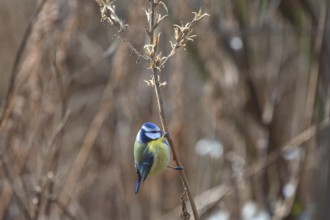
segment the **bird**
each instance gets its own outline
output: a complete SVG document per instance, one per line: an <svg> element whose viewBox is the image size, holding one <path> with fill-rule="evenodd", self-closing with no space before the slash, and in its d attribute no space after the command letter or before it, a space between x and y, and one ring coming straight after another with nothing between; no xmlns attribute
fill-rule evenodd
<svg viewBox="0 0 330 220"><path fill-rule="evenodd" d="M134 159L135 169L137 174L137 178L135 186L135 194L139 192L140 185L142 181L144 182L148 176L149 173L154 174L158 173L163 170L167 167L172 168L176 170L181 170L184 168L182 166L172 167L168 165L170 160L170 149L169 144L166 138L171 133L162 131L157 125L151 122L145 122L142 126L138 132L136 138L134 145Z"/></svg>

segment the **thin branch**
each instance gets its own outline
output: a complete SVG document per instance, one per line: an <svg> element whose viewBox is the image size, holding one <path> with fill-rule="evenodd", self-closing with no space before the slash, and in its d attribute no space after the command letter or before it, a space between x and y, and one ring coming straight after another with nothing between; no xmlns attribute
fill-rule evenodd
<svg viewBox="0 0 330 220"><path fill-rule="evenodd" d="M165 66L164 65L168 60L168 59L174 55L176 50L179 48L185 48L188 41L193 41L196 36L196 35L191 34L193 33L192 25L193 27L194 23L200 20L204 17L209 16L209 14L205 13L202 14L201 8L198 12L193 12L194 16L194 18L189 22L188 22L184 25L179 25L175 24L174 27L174 32L175 42L170 41L171 46L171 50L168 54L168 55L163 57L162 59L161 66Z"/></svg>
<svg viewBox="0 0 330 220"><path fill-rule="evenodd" d="M306 109L305 118L307 124L309 125L312 123L315 107L315 101L317 97L317 93L319 78L320 70L319 72L320 66L320 62L319 62L321 54L324 33L326 26L326 17L327 11L326 7L322 7L320 10L318 26L316 28L316 32L315 37L313 43L313 47L311 53L310 64L309 77L307 94L306 99Z"/></svg>
<svg viewBox="0 0 330 220"><path fill-rule="evenodd" d="M114 54L114 53L118 47L119 43L118 41L113 41L105 51L104 51L98 56L94 59L88 64L81 69L74 73L71 79L70 78L70 83L72 83L72 80L81 77L87 73L99 64L104 60Z"/></svg>
<svg viewBox="0 0 330 220"><path fill-rule="evenodd" d="M41 199L45 200L46 193L47 194L53 194L54 182L54 175L56 167L56 164L58 160L60 153L61 149L60 147L52 148L56 140L63 133L68 121L71 117L71 111L69 108L64 114L62 119L61 120L55 128L54 131L47 144L46 147L47 154L50 154L43 163L41 167L45 169L43 173L47 172L47 180L43 187L41 191L43 196L43 197L39 199L39 209L40 209L41 203ZM45 202L45 206L43 215L45 219L48 219L50 215L51 211L52 200L50 202L49 195ZM40 210L36 209L36 215L35 213L36 218L38 218ZM41 184L41 180L39 180L39 187ZM52 151L51 154L47 152ZM48 165L44 164L48 163Z"/></svg>
<svg viewBox="0 0 330 220"><path fill-rule="evenodd" d="M113 2L106 2L103 0L94 0L99 3L100 7L101 15L101 21L103 22L107 22L116 27L117 32L114 36L114 38L118 38L119 39L128 46L128 47L138 58L137 62L142 58L146 61L150 60L149 59L148 57L142 54L129 42L127 40L123 35L124 31L128 28L128 25L123 22L117 15L115 9L115 5L114 7Z"/></svg>
<svg viewBox="0 0 330 220"><path fill-rule="evenodd" d="M58 200L56 198L54 202L56 203L56 204L64 214L65 216L72 220L75 220L76 219L74 215L69 212L64 204L63 204Z"/></svg>
<svg viewBox="0 0 330 220"><path fill-rule="evenodd" d="M42 0L39 4L31 18L25 31L21 42L18 49L12 68L10 78L8 93L7 92L5 103L2 114L0 118L0 128L3 121L6 116L6 112L10 102L10 97L14 88L14 83L17 73L20 62L23 55L23 53L26 47L26 45L31 33L37 17L45 4L48 0Z"/></svg>
<svg viewBox="0 0 330 220"><path fill-rule="evenodd" d="M150 67L152 67L153 78L154 82L154 87L158 106L159 114L163 130L168 132L164 111L163 100L162 95L160 89L160 85L159 81L158 76L157 66L151 62L155 62L155 55L157 51L156 50L158 45L154 42L155 20L155 8L156 4L155 4L154 0L149 0L150 4L150 13L149 28L148 33L149 35L150 45L154 45L154 49L153 53L150 54L151 61ZM195 220L199 220L199 217L193 197L191 192L190 189L187 178L184 170L181 170L180 173L181 178L185 193L187 193L192 209L194 217ZM182 164L180 160L174 144L173 140L170 135L167 139L172 150L173 158L177 166L182 166Z"/></svg>
<svg viewBox="0 0 330 220"><path fill-rule="evenodd" d="M160 89L160 84L157 76L157 70L154 69L153 75L154 77L154 81L155 85L154 85L156 96L158 107L162 127L164 131L168 131L165 117L164 112L163 101ZM198 220L199 218L198 212L194 201L193 196L190 190L189 184L184 170L180 170L179 172L180 172L182 182L184 189L188 196L189 201L191 205L193 213L195 220ZM176 150L173 140L171 136L168 136L168 141L173 155L173 159L175 162L177 166L183 166L180 160L179 155Z"/></svg>
<svg viewBox="0 0 330 220"><path fill-rule="evenodd" d="M0 155L0 166L2 166L3 171L4 175L10 184L11 190L12 188L13 195L15 199L18 206L25 218L25 219L32 220L32 218L29 212L27 207L25 206L23 201L22 200L19 196L19 194L16 189L15 186L14 181L11 175L8 167L2 155Z"/></svg>
<svg viewBox="0 0 330 220"><path fill-rule="evenodd" d="M116 86L111 83L111 78L110 75L107 84L103 92L99 110L95 116L88 130L80 150L76 158L60 195L59 198L60 203L63 204L63 207L67 207L69 204L83 169L84 168L93 146L105 119L110 111L112 104L111 100L113 96L113 91Z"/></svg>

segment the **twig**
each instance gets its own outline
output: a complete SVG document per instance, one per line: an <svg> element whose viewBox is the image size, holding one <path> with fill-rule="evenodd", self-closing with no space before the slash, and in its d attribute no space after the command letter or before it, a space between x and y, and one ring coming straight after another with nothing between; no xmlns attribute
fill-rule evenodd
<svg viewBox="0 0 330 220"><path fill-rule="evenodd" d="M19 196L19 194L15 188L14 183L14 181L11 175L8 167L1 154L0 156L0 166L2 166L3 170L3 172L6 178L9 182L13 193L13 195L19 208L23 214L25 218L25 219L32 220L32 218L27 208L22 200Z"/></svg>
<svg viewBox="0 0 330 220"><path fill-rule="evenodd" d="M326 28L326 17L327 11L326 7L322 7L320 11L318 22L316 29L315 37L312 45L313 47L311 52L309 76L308 87L306 99L306 103L305 118L307 124L309 125L312 123L315 107L315 101L317 97L317 93L319 78L320 70L319 72L320 66L320 60L323 41L324 32Z"/></svg>
<svg viewBox="0 0 330 220"><path fill-rule="evenodd" d="M17 73L18 68L25 48L28 40L33 28L34 23L35 25L35 20L39 14L43 7L47 1L48 0L42 0L39 4L30 20L26 29L23 36L22 40L20 44L12 67L9 85L9 88L6 97L5 103L2 114L0 118L0 126L1 128L2 124L3 121L6 116L6 112L10 102L10 97L14 88L14 83Z"/></svg>
<svg viewBox="0 0 330 220"><path fill-rule="evenodd" d="M148 57L142 54L129 42L127 40L123 35L123 32L127 29L128 25L126 24L117 16L113 2L106 2L103 0L94 0L99 3L101 14L101 21L103 22L107 22L116 27L117 32L114 36L114 38L118 38L119 39L125 44L126 44L129 49L138 57L138 61L142 58L146 61L150 60L149 59Z"/></svg>
<svg viewBox="0 0 330 220"><path fill-rule="evenodd" d="M48 152L52 150L54 151L48 154L50 154L50 155L43 163L42 167L45 169L43 173L47 172L47 180L42 190L43 198L42 197L43 201L46 193L51 194L53 193L54 179L54 175L56 167L56 163L58 159L60 152L61 148L58 147L54 149L51 147L54 145L55 141L63 132L67 123L71 117L71 113L72 113L70 109L68 109L64 114L61 120L55 128L53 133L50 138L46 146L46 151ZM52 201L51 202L49 198L45 201L44 216L46 219L49 218L51 210ZM37 210L37 211L35 215L37 218L39 215L40 210ZM41 204L41 199L39 199L39 207ZM41 184L41 180L39 180L39 187ZM44 164L49 163L46 165Z"/></svg>
<svg viewBox="0 0 330 220"><path fill-rule="evenodd" d="M104 60L109 57L115 52L118 47L118 41L113 41L109 46L107 49L94 59L87 65L82 68L75 73L74 72L72 79L71 77L70 82L71 84L73 78L74 79L81 77L87 73L93 68L97 66L99 64Z"/></svg>
<svg viewBox="0 0 330 220"><path fill-rule="evenodd" d="M189 220L190 219L190 215L188 211L187 210L186 203L184 199L186 192L184 192L181 197L181 216L180 214L181 219L185 220Z"/></svg>
<svg viewBox="0 0 330 220"><path fill-rule="evenodd" d="M71 112L72 113L70 109L68 109L65 113L63 117L56 127L55 127L54 131L47 144L47 149L50 149L53 145L56 139L63 131L67 123L71 116Z"/></svg>
<svg viewBox="0 0 330 220"><path fill-rule="evenodd" d="M154 70L153 74L154 78L155 85L154 85L156 96L158 106L159 114L161 121L162 127L164 131L168 131L165 117L164 112L163 101L162 96L160 90L160 84L157 76L157 70ZM189 201L191 205L193 213L195 220L198 220L199 218L198 212L191 192L190 189L186 175L184 170L180 170L179 172L180 172L182 182L184 189L187 193ZM177 166L183 166L179 158L179 156L176 150L173 140L171 136L168 136L168 141L173 155L173 159L175 162Z"/></svg>
<svg viewBox="0 0 330 220"><path fill-rule="evenodd" d="M95 116L88 130L80 150L76 158L66 181L59 197L59 200L63 207L67 207L70 202L71 198L73 194L83 169L89 156L95 141L103 124L103 123L107 116L111 108L112 104L110 100L113 96L113 91L116 86L111 83L111 79L110 75L107 84L103 92L102 99L100 106L100 109ZM67 194L70 193L70 195Z"/></svg>
<svg viewBox="0 0 330 220"><path fill-rule="evenodd" d="M69 212L64 204L63 204L58 200L56 198L54 202L56 203L56 204L64 214L65 216L72 220L75 220L76 219L74 215Z"/></svg>
<svg viewBox="0 0 330 220"><path fill-rule="evenodd" d="M154 45L154 51L150 54L151 60L150 67L152 67L153 78L154 82L154 87L158 106L159 114L163 130L168 131L164 112L163 101L162 95L160 89L160 85L158 77L157 65L153 62L156 62L155 57L157 46L158 46L154 39L155 23L155 4L154 0L149 0L150 4L150 11L151 9L150 15L149 28L148 33L150 41L150 45ZM186 175L184 170L181 170L180 173L182 182L184 189L188 196L191 206L195 220L199 220L199 216L196 207L188 182ZM173 140L170 135L167 139L171 148L174 160L177 166L183 166L180 160L174 144Z"/></svg>

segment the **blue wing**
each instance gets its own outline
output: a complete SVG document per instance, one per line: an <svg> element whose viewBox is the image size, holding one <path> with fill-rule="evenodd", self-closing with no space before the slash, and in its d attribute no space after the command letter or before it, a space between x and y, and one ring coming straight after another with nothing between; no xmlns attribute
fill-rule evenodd
<svg viewBox="0 0 330 220"><path fill-rule="evenodd" d="M137 193L138 192L141 181L145 181L147 177L152 166L154 157L152 153L149 152L143 159L142 162L136 163L135 166L138 177L137 181L136 182L135 189L135 193Z"/></svg>

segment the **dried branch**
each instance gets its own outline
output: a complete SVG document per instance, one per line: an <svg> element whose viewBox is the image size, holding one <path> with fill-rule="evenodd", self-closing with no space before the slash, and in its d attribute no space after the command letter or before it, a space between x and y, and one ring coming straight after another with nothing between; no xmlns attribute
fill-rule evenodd
<svg viewBox="0 0 330 220"><path fill-rule="evenodd" d="M20 197L15 187L14 181L12 175L10 174L10 170L4 159L2 155L0 155L0 165L2 168L4 175L10 184L11 190L12 188L13 195L19 208L23 215L24 215L25 219L32 220L31 214L29 213L28 209Z"/></svg>
<svg viewBox="0 0 330 220"><path fill-rule="evenodd" d="M113 96L113 90L117 86L113 86L110 75L107 84L104 90L102 95L102 99L99 110L95 116L88 130L80 150L76 158L66 181L59 196L59 202L64 206L62 207L67 207L70 201L78 182L78 180L84 167L86 163L98 134L111 108L112 104L110 100ZM65 213L62 209L62 214Z"/></svg>
<svg viewBox="0 0 330 220"><path fill-rule="evenodd" d="M110 110L111 104L110 100L106 100L101 103L100 110L95 116L93 121L87 133L84 141L78 155L77 156L65 184L59 197L59 201L60 200L64 207L67 207L70 202L73 193L78 182L78 180L84 167L89 155L101 127ZM69 196L68 192L71 192Z"/></svg>
<svg viewBox="0 0 330 220"><path fill-rule="evenodd" d="M184 25L180 25L174 24L174 32L175 42L170 41L171 49L171 50L167 56L163 57L163 60L162 65L164 65L168 60L171 57L175 54L176 49L180 48L184 48L185 50L187 42L192 41L193 41L196 36L192 34L193 30L192 27L194 23L200 20L204 17L209 16L209 14L205 13L202 14L201 8L198 12L193 12L194 16L194 18L189 22L188 22Z"/></svg>
<svg viewBox="0 0 330 220"><path fill-rule="evenodd" d="M75 73L73 75L70 82L71 84L73 80L83 76L107 58L114 54L114 53L118 47L118 45L119 41L113 41L105 51L104 51L98 56L90 62L90 63L83 67Z"/></svg>
<svg viewBox="0 0 330 220"><path fill-rule="evenodd" d="M155 69L153 70L154 86L157 101L160 118L163 130L168 132L164 111L162 95L160 89L160 84L158 80L157 74L157 70ZM190 189L188 181L184 170L180 170L181 179L185 192L186 192L192 208L193 213L195 220L198 220L199 218L198 212L191 192ZM174 160L177 166L182 166L180 159L175 147L173 140L171 136L167 138L172 151L173 156L173 160Z"/></svg>
<svg viewBox="0 0 330 220"><path fill-rule="evenodd" d="M155 11L155 7L159 4L160 1L157 2L153 0L150 0L149 8L146 12L149 25L149 28L147 32L149 36L149 40L150 44L146 47L147 54L150 58L149 64L149 68L152 69L152 76L151 85L153 85L156 96L158 107L159 114L163 130L168 131L164 112L164 108L162 95L160 90L159 73L160 70L170 56L165 57L161 57L161 52L156 56L160 37L160 33L156 38L154 37L155 29L163 17L157 15ZM177 33L175 37L178 43L172 45L172 51L174 51L169 54L172 56L175 49L184 46L187 41L192 40L193 36L190 34L192 33L191 24L196 20L202 19L201 18L206 15L199 15L202 13L196 13L194 18L192 22L188 23L185 27L181 28L177 27ZM191 192L187 178L184 170L181 170L180 173L183 186L184 190L187 195L190 202L195 220L198 220L199 218L198 212ZM171 148L174 160L177 166L182 166L179 156L176 150L174 142L171 136L169 136L168 141ZM182 203L182 208L183 212L180 216L184 219L187 219L187 214L184 201Z"/></svg>
<svg viewBox="0 0 330 220"><path fill-rule="evenodd" d="M115 8L114 1L105 0L94 0L99 3L100 7L101 17L101 22L107 22L111 25L115 27L117 30L117 34L114 35L114 37L119 39L128 46L128 47L138 58L137 62L142 58L147 61L148 61L148 57L142 54L129 42L127 40L123 35L123 31L124 33L128 27L128 24L126 24L120 19L116 13Z"/></svg>
<svg viewBox="0 0 330 220"><path fill-rule="evenodd" d="M43 8L43 7L47 1L48 0L42 0L38 5L34 13L31 18L25 31L21 42L20 43L18 50L16 53L15 59L12 68L10 77L9 88L7 93L4 108L3 106L4 111L8 108L10 96L11 95L14 88L14 83L22 57L24 53L23 53L26 47L27 42L30 36L35 23L37 17ZM5 112L3 112L0 118L0 127L4 126L2 125L3 121L6 116L6 112Z"/></svg>

